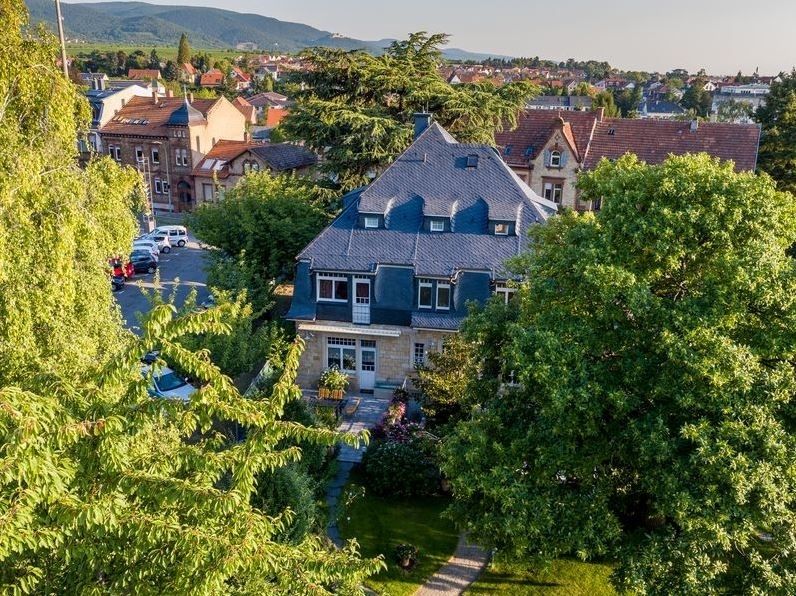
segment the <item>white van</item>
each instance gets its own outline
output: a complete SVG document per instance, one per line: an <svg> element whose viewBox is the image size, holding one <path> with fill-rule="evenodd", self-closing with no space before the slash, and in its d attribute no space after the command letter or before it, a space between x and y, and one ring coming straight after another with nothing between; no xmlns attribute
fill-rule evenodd
<svg viewBox="0 0 796 596"><path fill-rule="evenodd" d="M186 245L188 238L187 230L184 226L178 225L165 225L161 226L158 226L149 236L162 235L168 235L171 246L177 246L182 247Z"/></svg>

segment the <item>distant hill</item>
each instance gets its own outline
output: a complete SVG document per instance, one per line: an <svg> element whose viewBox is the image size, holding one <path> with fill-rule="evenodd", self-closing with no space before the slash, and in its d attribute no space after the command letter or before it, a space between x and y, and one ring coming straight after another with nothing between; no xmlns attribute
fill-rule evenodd
<svg viewBox="0 0 796 596"><path fill-rule="evenodd" d="M365 41L345 37L298 23L288 22L256 14L246 14L217 8L155 5L142 2L101 2L97 3L62 3L65 28L67 38L93 42L102 42L142 46L176 46L180 35L185 31L193 48L234 48L238 43L253 42L262 51L296 52L308 47L322 46L346 49L363 49L379 54L392 40ZM26 0L33 23L43 22L55 30L55 12L52 0ZM479 60L492 56L451 48L444 51L447 57L459 60Z"/></svg>

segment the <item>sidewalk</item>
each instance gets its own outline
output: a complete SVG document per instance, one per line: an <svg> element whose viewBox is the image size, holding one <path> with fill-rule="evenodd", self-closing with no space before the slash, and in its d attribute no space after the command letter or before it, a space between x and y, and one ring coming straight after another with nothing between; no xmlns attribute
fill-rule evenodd
<svg viewBox="0 0 796 596"><path fill-rule="evenodd" d="M420 588L415 592L415 596L452 596L462 594L479 576L485 567L489 559L489 554L478 546L468 543L464 534L461 534L456 550L448 563L441 568Z"/></svg>
<svg viewBox="0 0 796 596"><path fill-rule="evenodd" d="M337 474L327 487L326 496L329 523L327 527L327 533L331 540L338 546L342 546L343 542L337 523L337 508L340 497L354 466L361 462L366 447L362 445L356 449L347 445L341 445L337 458L339 463ZM337 432L348 432L357 433L367 429L371 429L379 422L386 411L391 399L392 392L377 390L375 395L369 396L360 396L360 404L355 414L349 419L344 419L337 427Z"/></svg>

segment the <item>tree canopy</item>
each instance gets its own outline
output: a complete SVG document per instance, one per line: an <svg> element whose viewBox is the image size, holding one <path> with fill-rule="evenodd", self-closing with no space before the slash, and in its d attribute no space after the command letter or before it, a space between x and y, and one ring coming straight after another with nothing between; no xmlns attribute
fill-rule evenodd
<svg viewBox="0 0 796 596"><path fill-rule="evenodd" d="M759 154L759 168L774 177L781 189L796 194L796 68L790 72L781 75L781 81L772 82L765 104L760 106L755 113L755 118L761 125L761 140Z"/></svg>
<svg viewBox="0 0 796 596"><path fill-rule="evenodd" d="M190 63L191 59L191 50L188 38L186 33L182 33L179 40L178 47L178 51L176 61L177 65L181 68L185 63Z"/></svg>
<svg viewBox="0 0 796 596"><path fill-rule="evenodd" d="M494 133L506 125L515 127L519 111L536 92L536 88L526 82L515 82L497 88L490 82L450 85L436 71L441 62L441 46L447 42L448 35L419 32L410 35L407 40L393 42L380 57L363 52L322 48L305 51L303 57L312 68L293 77L297 92L297 102L281 126L288 136L303 140L312 148L324 154L326 171L337 175L342 188L349 189L367 182L409 145L412 139L412 115L416 112L431 111L437 121L461 141L494 144Z"/></svg>
<svg viewBox="0 0 796 596"><path fill-rule="evenodd" d="M468 324L471 344L486 362L493 361L497 334L503 338L498 367L505 379L513 371L519 386L504 385L483 366L471 402L479 405L444 443L443 466L456 494L452 514L476 540L523 560L561 556L606 557L618 561L613 583L621 590L651 594L791 594L796 588L793 537L796 533L796 437L793 433L796 347L796 267L789 252L796 238L796 206L790 196L776 190L770 178L735 173L731 165L701 155L668 158L662 165L648 166L629 155L600 165L579 179L584 198L603 197L603 209L596 214L564 213L533 230L533 250L511 264L522 277L516 324L493 323L495 316L476 315Z"/></svg>

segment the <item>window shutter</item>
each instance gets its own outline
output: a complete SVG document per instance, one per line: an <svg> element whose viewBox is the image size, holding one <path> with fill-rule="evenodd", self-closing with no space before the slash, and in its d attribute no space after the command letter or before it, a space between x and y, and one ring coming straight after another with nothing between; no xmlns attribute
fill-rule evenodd
<svg viewBox="0 0 796 596"><path fill-rule="evenodd" d="M560 162L561 166L562 167L566 166L568 158L568 151L561 151L561 158Z"/></svg>
<svg viewBox="0 0 796 596"><path fill-rule="evenodd" d="M549 166L551 162L551 150L547 149L544 153L544 162L546 166Z"/></svg>

